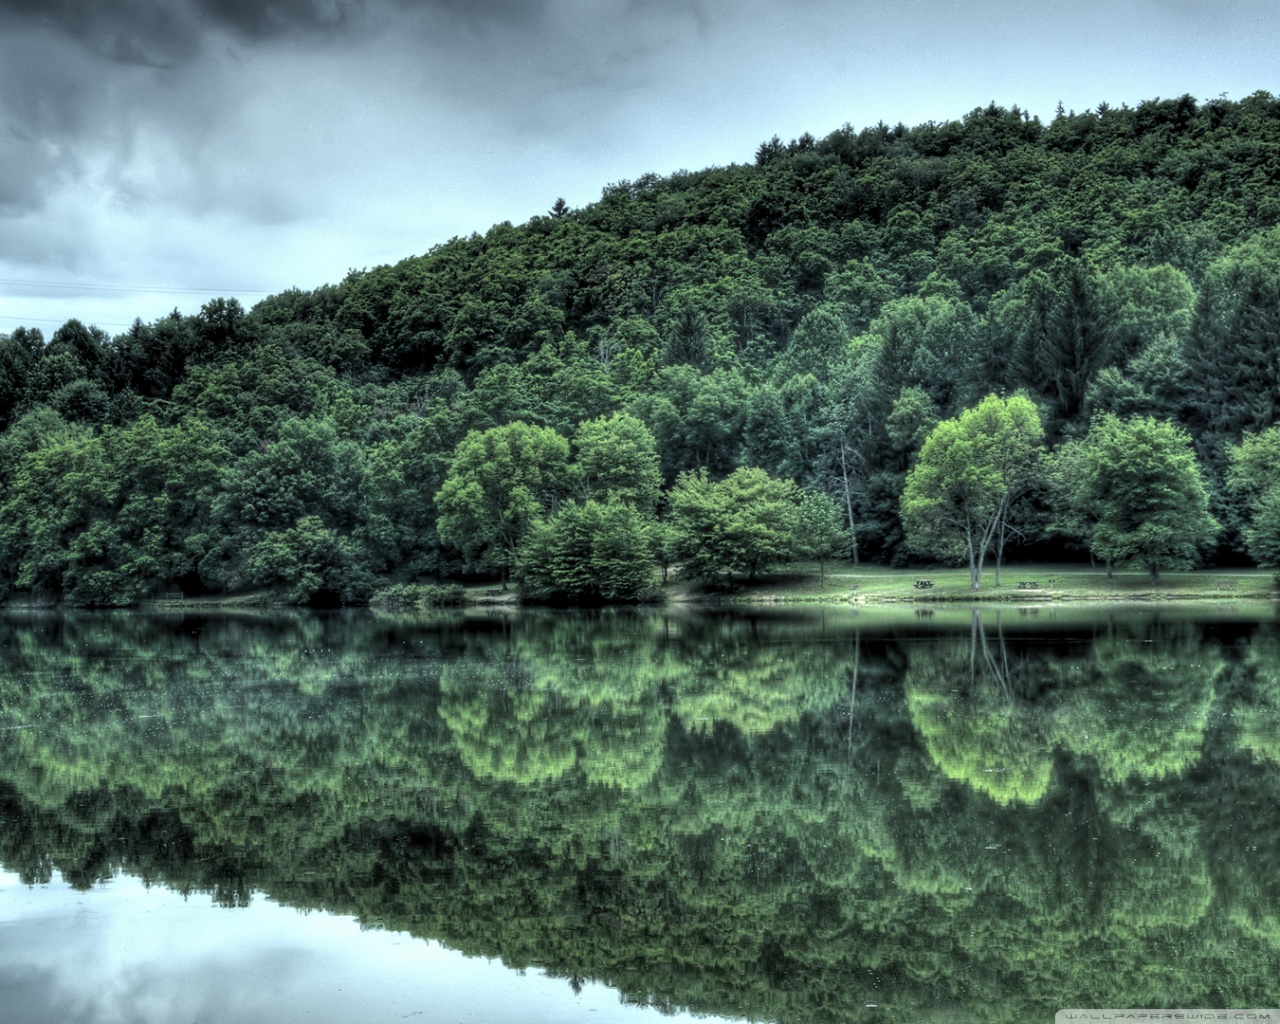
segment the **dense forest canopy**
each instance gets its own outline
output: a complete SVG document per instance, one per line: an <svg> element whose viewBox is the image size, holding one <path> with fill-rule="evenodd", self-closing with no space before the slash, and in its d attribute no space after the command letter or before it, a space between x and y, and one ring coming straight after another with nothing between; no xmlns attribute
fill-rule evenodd
<svg viewBox="0 0 1280 1024"><path fill-rule="evenodd" d="M515 575L529 590L596 599L638 593L653 566L690 563L710 521L723 543L696 571L711 581L813 549L816 501L838 509L843 537L821 551L884 562L957 554L962 546L935 523L904 526L904 491L928 439L990 396L1031 402L1037 418L1036 479L968 493L986 517L999 496L998 536L1037 556L1136 559L1152 569L1203 559L1274 564L1280 551L1280 493L1273 490L1280 374L1280 100L1263 91L1240 101L1169 99L1040 119L993 104L946 123L873 127L761 144L752 163L610 183L598 202L452 240L394 265L350 273L341 283L274 295L248 310L227 298L111 336L72 320L50 335L20 327L0 340L0 588L114 605L170 589L203 594L267 587L296 602L362 601L384 580L443 578L469 572ZM1102 465L1110 436L1161 438L1148 469ZM1102 508L1086 486L1055 495L1055 482L1080 480L1128 479L1128 505ZM1195 520L1179 536L1136 537L1131 517ZM1174 481L1182 510L1154 506L1144 471ZM573 566L592 559L608 593L590 590Z"/></svg>

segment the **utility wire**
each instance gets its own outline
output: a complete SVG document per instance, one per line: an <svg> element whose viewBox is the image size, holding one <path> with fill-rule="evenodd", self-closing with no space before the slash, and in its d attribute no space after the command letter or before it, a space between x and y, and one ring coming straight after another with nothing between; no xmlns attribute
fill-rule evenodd
<svg viewBox="0 0 1280 1024"><path fill-rule="evenodd" d="M265 290L245 289L223 289L180 287L171 287L160 285L119 285L76 282L42 281L22 279L0 278L0 287L75 289L94 291L103 291L120 293L159 294L204 294L213 296L222 295L268 295L273 293Z"/></svg>
<svg viewBox="0 0 1280 1024"><path fill-rule="evenodd" d="M22 325L29 323L55 323L60 325L66 323L66 320L44 317L16 316L0 314L0 320L14 321ZM132 326L132 322L127 324L116 322L90 320L90 326L106 326L128 328Z"/></svg>

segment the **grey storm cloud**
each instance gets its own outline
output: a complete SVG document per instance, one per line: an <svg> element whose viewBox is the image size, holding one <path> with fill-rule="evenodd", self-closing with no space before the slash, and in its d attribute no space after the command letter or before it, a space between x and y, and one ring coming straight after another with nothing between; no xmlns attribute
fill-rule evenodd
<svg viewBox="0 0 1280 1024"><path fill-rule="evenodd" d="M457 88L469 79L478 83L470 101L481 102L502 76L485 76L487 40L498 33L508 39L538 36L548 0L124 0L0 0L0 220L42 209L49 198L90 179L125 203L136 201L142 190L128 175L144 137L168 148L166 186L170 192L189 181L191 200L207 203L220 197L207 178L223 172L213 167L208 146L231 137L246 111L273 102L275 91L300 88L296 57L309 54L329 55L328 73L350 91L389 53L416 47L423 65L406 84L399 103L413 107L443 79ZM246 210L265 207L253 192L271 183L253 180L232 195ZM280 144L307 124L281 126ZM256 93L243 84L256 61ZM279 63L281 72L269 80L263 70ZM252 164L257 154L241 149L241 160ZM308 117L313 126L323 112Z"/></svg>
<svg viewBox="0 0 1280 1024"><path fill-rule="evenodd" d="M170 68L190 61L200 53L210 33L224 32L242 45L295 37L338 37L383 21L421 14L445 16L470 25L493 21L528 25L537 18L544 0L302 0L180 0L0 0L0 25L22 23L38 26L75 41L98 55L121 63Z"/></svg>

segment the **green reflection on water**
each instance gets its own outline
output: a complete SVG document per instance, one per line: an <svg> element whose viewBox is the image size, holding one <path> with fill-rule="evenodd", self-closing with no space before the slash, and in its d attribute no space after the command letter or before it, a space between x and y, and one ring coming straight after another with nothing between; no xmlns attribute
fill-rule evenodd
<svg viewBox="0 0 1280 1024"><path fill-rule="evenodd" d="M987 610L922 619L835 611L798 615L604 614L420 620L366 615L242 618L67 616L0 618L0 863L34 881L60 872L82 886L119 869L233 906L261 890L290 905L347 912L470 952L613 984L630 996L702 1012L782 1020L915 1019L952 1012L999 1020L1047 1018L1060 1006L1264 1006L1280 971L1280 633L1269 619L1211 621L1182 608L1175 614L1079 611L1058 619Z"/></svg>

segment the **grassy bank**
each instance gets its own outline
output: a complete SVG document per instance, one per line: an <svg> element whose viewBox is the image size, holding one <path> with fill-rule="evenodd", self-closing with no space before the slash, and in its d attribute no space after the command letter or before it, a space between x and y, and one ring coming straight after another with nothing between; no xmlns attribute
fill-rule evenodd
<svg viewBox="0 0 1280 1024"><path fill-rule="evenodd" d="M662 589L669 603L765 604L792 603L915 604L993 602L1032 604L1057 602L1156 601L1190 600L1216 602L1273 600L1278 596L1273 569L1209 569L1164 573L1156 586L1143 571L1116 571L1109 577L1105 571L1072 564L1035 564L1006 567L997 586L993 569L984 572L980 591L971 591L967 568L895 569L836 562L829 563L824 577L816 562L798 562L754 580L739 579L731 590L715 590L673 577ZM266 590L230 596L150 601L143 606L154 608L247 608L279 606L279 599ZM471 606L511 606L519 603L519 591L514 586L504 591L497 582L480 582L462 586L462 603ZM932 586L916 587L916 581L928 581ZM30 602L10 602L16 608Z"/></svg>
<svg viewBox="0 0 1280 1024"><path fill-rule="evenodd" d="M972 592L967 568L898 569L840 563L828 565L825 580L821 580L817 563L798 563L753 582L744 581L732 592L722 597L685 583L672 583L667 587L670 600L681 601L716 599L748 603L802 602L913 603L992 601L1019 603L1066 601L1142 601L1195 600L1208 601L1263 600L1275 597L1273 570L1251 569L1203 570L1164 573L1155 586L1146 571L1117 571L1110 576L1104 570L1072 565L1035 564L1005 567L997 587L993 570L984 571L980 590ZM927 581L932 586L916 587L916 581Z"/></svg>

